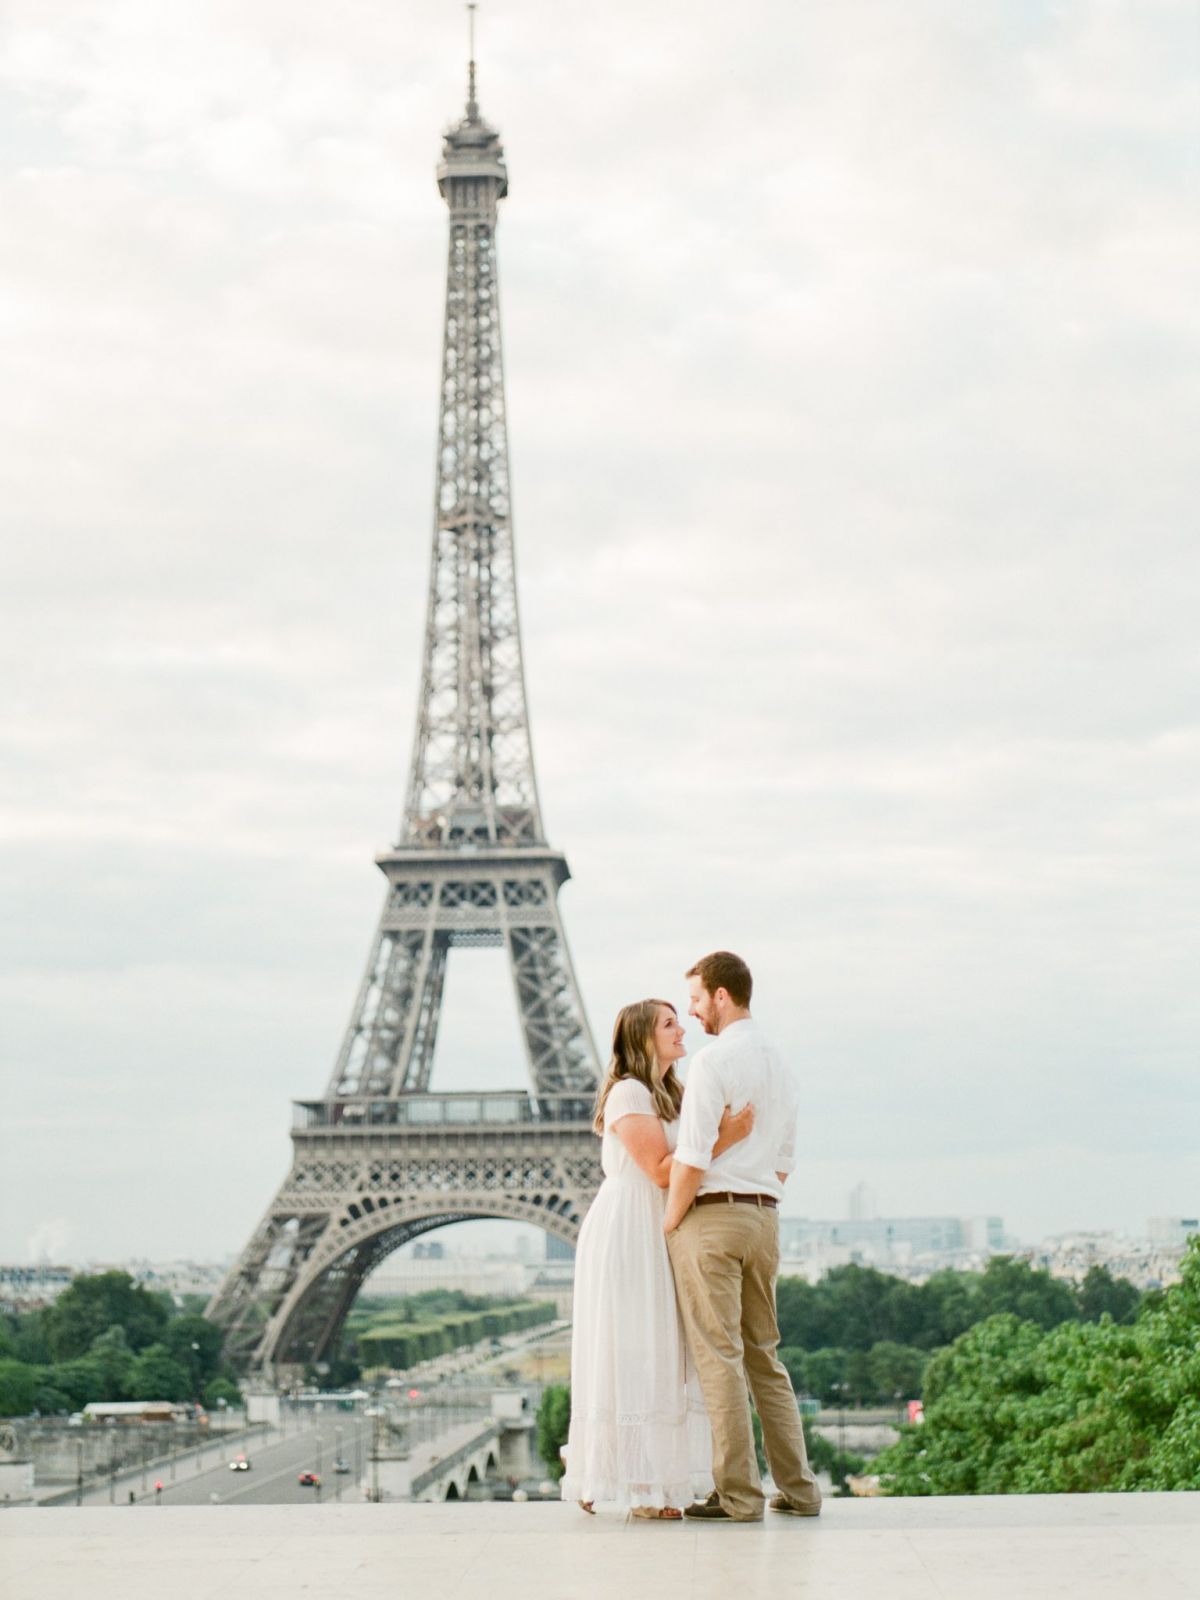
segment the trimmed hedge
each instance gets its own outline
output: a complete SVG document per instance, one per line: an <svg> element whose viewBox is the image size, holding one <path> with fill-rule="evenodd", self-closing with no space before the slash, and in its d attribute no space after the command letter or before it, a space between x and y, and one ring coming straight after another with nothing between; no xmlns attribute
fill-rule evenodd
<svg viewBox="0 0 1200 1600"><path fill-rule="evenodd" d="M485 1340L554 1321L555 1309L551 1302L523 1301L500 1308L477 1312L454 1312L418 1320L381 1321L356 1335L360 1357L363 1367L409 1368L420 1362Z"/></svg>

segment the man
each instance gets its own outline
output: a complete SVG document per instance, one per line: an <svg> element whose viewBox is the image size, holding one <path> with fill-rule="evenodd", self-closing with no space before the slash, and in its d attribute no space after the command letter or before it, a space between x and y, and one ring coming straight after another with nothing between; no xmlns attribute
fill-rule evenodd
<svg viewBox="0 0 1200 1600"><path fill-rule="evenodd" d="M803 1431L790 1380L776 1353L779 1337L775 1299L779 1255L777 1206L793 1163L798 1100L791 1078L749 1014L753 978L744 961L727 951L705 956L689 970L690 1012L717 1041L701 1050L690 1063L664 1225L680 1308L712 1427L714 1494L685 1510L685 1516L710 1520L759 1521L764 1515L764 1497L757 1465L746 1385L760 1417L767 1460L779 1493L770 1500L772 1510L803 1516L818 1516L822 1497L808 1463ZM749 1101L755 1109L752 1133L714 1160L710 1154L724 1106L740 1109Z"/></svg>

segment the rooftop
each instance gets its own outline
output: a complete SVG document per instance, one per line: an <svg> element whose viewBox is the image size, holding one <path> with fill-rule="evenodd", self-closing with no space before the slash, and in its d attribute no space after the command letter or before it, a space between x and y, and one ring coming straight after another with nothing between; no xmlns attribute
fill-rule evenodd
<svg viewBox="0 0 1200 1600"><path fill-rule="evenodd" d="M251 1595L257 1600L420 1600L427 1595L450 1600L610 1600L621 1591L677 1600L804 1596L806 1600L1038 1600L1087 1595L1089 1600L1200 1600L1200 1493L900 1500L834 1500L818 1521L769 1514L764 1525L635 1522L612 1514L589 1518L565 1504L366 1505L16 1509L0 1515L0 1593L30 1600L160 1600L165 1592L184 1600Z"/></svg>

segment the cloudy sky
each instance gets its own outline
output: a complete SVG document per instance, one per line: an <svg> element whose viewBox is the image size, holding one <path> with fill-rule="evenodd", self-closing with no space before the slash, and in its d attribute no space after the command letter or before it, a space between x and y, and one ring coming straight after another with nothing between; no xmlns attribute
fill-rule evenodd
<svg viewBox="0 0 1200 1600"><path fill-rule="evenodd" d="M1025 1239L1076 1226L1129 1228L1200 1204L1200 896L1196 484L1198 47L1194 6L1145 0L666 3L488 0L479 24L480 103L504 137L512 181L499 236L525 658L544 812L575 873L561 901L594 1030L603 1042L618 1004L651 991L683 999L682 970L714 944L741 950L756 971L759 1013L802 1078L804 1158L787 1209L832 1217L863 1178L889 1214L998 1212ZM410 751L429 540L446 214L432 177L443 128L462 110L466 25L456 1L6 0L0 40L3 583L0 587L4 1147L1 1257L219 1256L239 1250L289 1164L289 1099L321 1093L345 1027L382 898L373 854L395 837ZM435 1084L500 1088L524 1079L513 1002L498 954L456 956Z"/></svg>

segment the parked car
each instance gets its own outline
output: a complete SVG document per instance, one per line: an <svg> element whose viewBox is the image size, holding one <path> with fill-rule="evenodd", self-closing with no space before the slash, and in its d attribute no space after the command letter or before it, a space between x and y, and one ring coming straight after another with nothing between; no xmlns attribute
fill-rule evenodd
<svg viewBox="0 0 1200 1600"><path fill-rule="evenodd" d="M299 1474L298 1479L298 1483L302 1486L319 1486L321 1481L319 1475L311 1471L306 1471Z"/></svg>

